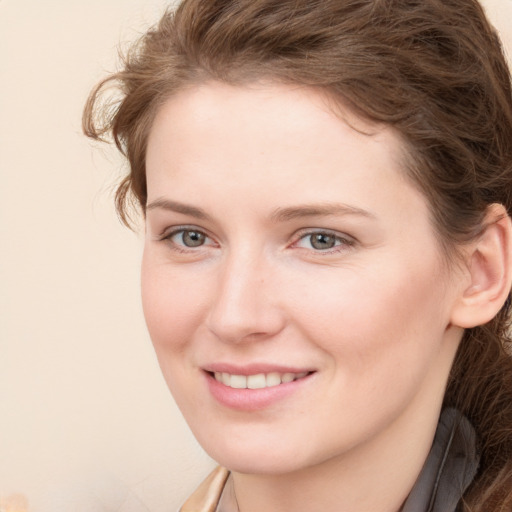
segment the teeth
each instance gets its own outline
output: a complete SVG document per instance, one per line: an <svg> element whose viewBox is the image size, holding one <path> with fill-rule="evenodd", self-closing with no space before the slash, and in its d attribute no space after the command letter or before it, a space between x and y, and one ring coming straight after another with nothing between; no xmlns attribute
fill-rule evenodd
<svg viewBox="0 0 512 512"><path fill-rule="evenodd" d="M266 387L272 387L281 384L281 376L278 372L274 372L266 375Z"/></svg>
<svg viewBox="0 0 512 512"><path fill-rule="evenodd" d="M252 389L258 389L265 388L266 386L266 379L265 374L258 374L256 375L252 375L247 377L247 388Z"/></svg>
<svg viewBox="0 0 512 512"><path fill-rule="evenodd" d="M309 372L293 373L283 373L273 372L266 374L262 373L248 376L231 374L222 372L215 372L214 376L217 381L220 382L229 387L237 389L260 389L277 386L283 383L288 383L307 376Z"/></svg>
<svg viewBox="0 0 512 512"><path fill-rule="evenodd" d="M247 387L247 377L242 375L231 375L230 378L230 387L237 389L243 389Z"/></svg>

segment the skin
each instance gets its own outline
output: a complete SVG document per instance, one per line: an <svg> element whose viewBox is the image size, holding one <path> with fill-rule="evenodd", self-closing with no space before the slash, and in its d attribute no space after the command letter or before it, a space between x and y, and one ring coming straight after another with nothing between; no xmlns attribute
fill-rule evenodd
<svg viewBox="0 0 512 512"><path fill-rule="evenodd" d="M397 512L418 476L433 439L449 371L463 330L453 323L452 313L469 281L464 271L448 268L431 225L427 200L406 178L401 166L402 142L390 128L369 126L346 111L347 123L332 113L318 91L273 84L236 87L211 82L178 93L160 108L150 132L147 156L148 205L142 273L142 296L147 324L165 379L195 436L213 458L231 470L240 512L263 510ZM293 393L258 411L235 410L218 402L208 390L204 368L219 361L237 365L261 363L291 366L314 371ZM331 234L336 245L326 251L313 247L310 232ZM182 229L205 234L202 245L188 248Z"/></svg>

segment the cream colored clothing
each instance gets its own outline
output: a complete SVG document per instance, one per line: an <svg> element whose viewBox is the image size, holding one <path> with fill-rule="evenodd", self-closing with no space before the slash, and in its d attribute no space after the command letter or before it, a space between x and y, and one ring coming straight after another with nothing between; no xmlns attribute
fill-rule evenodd
<svg viewBox="0 0 512 512"><path fill-rule="evenodd" d="M219 465L201 484L178 512L238 512L238 508L230 475L228 470Z"/></svg>
<svg viewBox="0 0 512 512"><path fill-rule="evenodd" d="M474 478L478 469L479 459L476 449L476 436L473 428L467 419L454 409L448 408L441 415L431 451L420 474L403 507L401 512L456 512L461 497ZM239 512L234 492L233 482L225 468L217 467L207 478L181 508L179 512Z"/></svg>

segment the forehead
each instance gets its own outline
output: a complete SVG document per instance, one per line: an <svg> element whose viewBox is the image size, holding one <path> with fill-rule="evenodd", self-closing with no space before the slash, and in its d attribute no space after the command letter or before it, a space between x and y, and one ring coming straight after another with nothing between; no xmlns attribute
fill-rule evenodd
<svg viewBox="0 0 512 512"><path fill-rule="evenodd" d="M403 145L398 135L387 126L370 125L339 104L335 107L323 93L308 88L278 84L256 84L239 87L213 82L184 90L169 99L158 111L149 135L146 163L149 202L161 196L179 196L202 203L215 200L216 209L225 200L231 208L246 208L255 195L265 194L269 208L287 207L286 203L309 202L343 202L370 211L380 203L392 202L410 186L402 169ZM255 207L264 206L261 201Z"/></svg>
<svg viewBox="0 0 512 512"><path fill-rule="evenodd" d="M256 128L260 116L256 114L261 109L271 108L275 114L274 118L266 116L265 122L281 121L293 121L299 126L313 121L312 112L317 121L328 118L332 121L333 116L363 134L372 135L392 130L384 124L366 120L352 111L344 101L328 91L320 88L270 81L252 82L239 85L232 85L217 81L205 81L182 89L169 97L157 111L153 126L165 121L161 118L168 117L169 112L185 114L187 119L202 122L213 120L219 115L236 115L240 121L251 120ZM305 112L309 112L308 117L304 119ZM228 104L230 109L226 111Z"/></svg>
<svg viewBox="0 0 512 512"><path fill-rule="evenodd" d="M190 160L198 160L202 154L210 153L209 159L215 154L224 160L224 166L229 159L235 162L250 153L262 161L267 155L270 164L284 158L293 165L293 160L312 160L312 167L319 167L326 158L333 156L332 147L340 147L344 138L349 145L358 145L363 149L354 165L360 165L373 156L386 159L390 167L397 168L401 166L404 146L398 135L389 126L373 124L362 119L320 90L298 86L270 83L233 86L217 82L208 82L182 91L171 97L158 111L149 134L147 157L147 166L149 170L162 164L158 160L172 154L173 164L178 165L181 155ZM285 166L280 165L281 172L285 170Z"/></svg>

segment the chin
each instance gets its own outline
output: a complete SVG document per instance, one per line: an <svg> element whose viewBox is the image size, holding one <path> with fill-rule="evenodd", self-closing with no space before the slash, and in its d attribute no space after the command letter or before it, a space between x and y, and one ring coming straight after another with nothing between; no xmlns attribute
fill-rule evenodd
<svg viewBox="0 0 512 512"><path fill-rule="evenodd" d="M267 453L262 454L261 450L258 455L252 453L248 454L238 454L231 456L228 454L225 456L215 454L214 459L221 465L234 472L245 474L276 475L286 474L294 472L302 468L302 465L296 460L289 460L291 457L284 457L280 459Z"/></svg>
<svg viewBox="0 0 512 512"><path fill-rule="evenodd" d="M235 442L230 442L228 435L223 442L214 443L200 441L202 446L211 458L224 467L234 472L246 474L258 474L275 475L291 473L313 464L319 461L309 461L307 455L304 450L299 450L295 447L287 446L281 441L277 443L260 442L242 445ZM301 451L302 458L297 456Z"/></svg>

